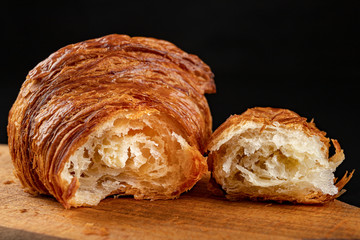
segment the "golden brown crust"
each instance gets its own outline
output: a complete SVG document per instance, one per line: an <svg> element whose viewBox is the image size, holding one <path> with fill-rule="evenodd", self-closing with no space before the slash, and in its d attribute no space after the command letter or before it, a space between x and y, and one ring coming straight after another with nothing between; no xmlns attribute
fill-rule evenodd
<svg viewBox="0 0 360 240"><path fill-rule="evenodd" d="M202 154L205 150L205 145L211 134L212 119L204 93L215 93L215 86L211 69L196 56L184 52L169 42L157 39L113 34L100 38L69 45L55 52L30 71L9 114L8 139L10 151L18 177L26 189L32 193L51 194L64 204L74 193L78 187L74 182L69 189L65 190L61 187L61 180L59 174L69 156L86 141L87 136L95 129L98 124L112 117L122 110L131 109L142 111L153 109L163 112L179 123L190 145L196 147Z"/></svg>
<svg viewBox="0 0 360 240"><path fill-rule="evenodd" d="M307 119L290 110L277 108L265 107L256 107L249 109L240 115L232 115L220 126L215 130L210 139L207 148L210 152L208 158L208 163L209 171L213 171L215 159L219 158L216 151L212 151L215 145L230 132L234 126L244 124L249 121L264 124L260 131L263 131L267 126L277 124L284 128L300 130L309 135L310 136L317 135L325 147L321 150L327 155L329 162L341 162L344 158L343 150L341 148L337 140L331 139L335 149L335 154L329 158L330 139L326 137L326 132L320 131L315 125L313 121L307 123ZM266 195L254 197L243 193L235 194L227 194L216 181L211 173L211 179L208 185L208 189L216 195L223 194L230 200L249 199L257 201L263 201L270 200L280 202L284 201L288 202L308 204L321 204L332 200L338 197L340 195L328 195L318 191L311 194L302 199L294 197L293 199L288 197L280 196L268 196ZM349 175L346 173L341 180L335 184L339 191L342 189L351 178L354 171L352 171Z"/></svg>

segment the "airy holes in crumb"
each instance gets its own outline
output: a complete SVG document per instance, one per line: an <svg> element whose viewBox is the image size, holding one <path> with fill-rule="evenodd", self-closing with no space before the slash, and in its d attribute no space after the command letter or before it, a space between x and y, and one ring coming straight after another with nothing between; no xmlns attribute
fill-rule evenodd
<svg viewBox="0 0 360 240"><path fill-rule="evenodd" d="M83 178L85 178L90 177L85 173L81 173L80 177Z"/></svg>
<svg viewBox="0 0 360 240"><path fill-rule="evenodd" d="M156 117L143 120L121 117L106 123L103 127L92 134L87 142L74 153L69 160L72 164L67 164L62 173L62 178L67 180L70 184L72 177L78 177L80 185L75 197L77 204L94 204L120 188L125 194L127 189L131 189L131 194L135 193L142 197L145 192L162 192L167 195L169 195L176 191L180 184L188 178L183 174L187 174L192 165L183 160L188 158L188 150L192 151L184 138L180 135L176 133L176 129Z"/></svg>
<svg viewBox="0 0 360 240"><path fill-rule="evenodd" d="M89 158L90 156L89 157L89 153L88 149L85 148L84 151L83 157L85 158Z"/></svg>

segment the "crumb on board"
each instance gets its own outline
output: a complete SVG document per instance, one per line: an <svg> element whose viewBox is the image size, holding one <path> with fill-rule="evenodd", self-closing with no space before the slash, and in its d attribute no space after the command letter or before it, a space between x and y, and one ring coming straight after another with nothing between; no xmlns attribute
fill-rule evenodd
<svg viewBox="0 0 360 240"><path fill-rule="evenodd" d="M95 223L86 223L84 227L83 232L86 235L91 235L108 236L109 234L109 232L107 228L103 227L98 227L93 224Z"/></svg>
<svg viewBox="0 0 360 240"><path fill-rule="evenodd" d="M12 180L6 180L8 181L4 181L3 184L8 185L14 183L14 181Z"/></svg>
<svg viewBox="0 0 360 240"><path fill-rule="evenodd" d="M27 212L29 210L25 209L20 209L20 212L23 213Z"/></svg>

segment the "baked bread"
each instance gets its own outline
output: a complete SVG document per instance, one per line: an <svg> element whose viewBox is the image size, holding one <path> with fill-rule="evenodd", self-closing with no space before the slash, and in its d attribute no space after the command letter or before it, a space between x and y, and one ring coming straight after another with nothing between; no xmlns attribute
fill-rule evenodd
<svg viewBox="0 0 360 240"><path fill-rule="evenodd" d="M115 34L66 46L52 54L30 71L9 114L8 125L8 142L15 169L15 173L27 191L34 194L52 194L65 208L97 205L101 199L113 194L132 195L137 199L173 199L191 188L207 170L206 159L203 154L212 131L212 120L208 104L204 94L216 92L211 69L196 56L184 52L169 42L156 39Z"/></svg>
<svg viewBox="0 0 360 240"><path fill-rule="evenodd" d="M237 200L241 199L285 201L308 204L324 203L337 197L339 192L352 176L347 174L334 186L334 172L336 168L344 159L344 154L337 140L332 140L335 150L335 154L329 158L330 141L326 134L315 127L313 121L309 122L304 118L289 110L283 109L256 107L248 110L240 115L234 115L229 118L214 132L208 145L209 155L208 160L209 168L212 173L209 187L217 194L224 194L229 200Z"/></svg>

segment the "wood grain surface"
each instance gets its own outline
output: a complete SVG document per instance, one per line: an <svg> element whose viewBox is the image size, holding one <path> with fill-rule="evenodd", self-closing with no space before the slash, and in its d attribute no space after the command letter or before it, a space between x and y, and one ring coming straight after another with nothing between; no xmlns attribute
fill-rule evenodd
<svg viewBox="0 0 360 240"><path fill-rule="evenodd" d="M81 208L66 210L57 202L53 198L45 196L32 196L22 191L19 181L13 176L13 169L8 150L7 145L0 145L0 224L1 236L8 236L12 234L19 237L35 239L46 239L46 237L78 239L220 239L313 239L317 238L346 239L360 239L360 209L336 200L323 206L312 206L285 204L249 202L250 201L231 202L223 198L213 196L208 192L206 187L208 178L204 178L190 191L183 194L178 200L160 200L156 201L136 200L130 197L108 198L102 201L97 207L89 208Z"/></svg>

